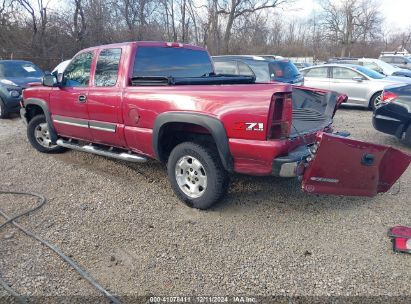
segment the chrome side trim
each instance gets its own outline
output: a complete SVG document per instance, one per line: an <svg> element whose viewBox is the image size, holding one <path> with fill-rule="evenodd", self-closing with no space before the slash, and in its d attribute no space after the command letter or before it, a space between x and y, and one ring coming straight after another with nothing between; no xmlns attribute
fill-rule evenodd
<svg viewBox="0 0 411 304"><path fill-rule="evenodd" d="M80 127L87 128L114 133L116 132L116 124L112 123L108 123L95 121L91 121L72 118L56 115L51 119L56 123L63 124L67 125Z"/></svg>
<svg viewBox="0 0 411 304"><path fill-rule="evenodd" d="M93 121L89 121L89 127L92 129L103 131L105 131L115 133L116 131L116 124L110 123L99 122Z"/></svg>
<svg viewBox="0 0 411 304"><path fill-rule="evenodd" d="M88 128L89 126L88 121L81 120L72 118L65 117L57 115L56 115L52 117L53 122L62 124L80 127Z"/></svg>
<svg viewBox="0 0 411 304"><path fill-rule="evenodd" d="M320 182L335 183L339 183L339 180L337 179L332 178L316 177L311 177L310 180Z"/></svg>

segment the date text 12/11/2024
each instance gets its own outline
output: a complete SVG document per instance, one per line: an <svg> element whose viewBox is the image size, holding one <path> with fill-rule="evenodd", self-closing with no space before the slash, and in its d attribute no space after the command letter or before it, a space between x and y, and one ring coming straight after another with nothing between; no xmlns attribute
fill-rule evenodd
<svg viewBox="0 0 411 304"><path fill-rule="evenodd" d="M229 296L231 297L225 296L168 296L170 297L162 296L153 296L149 298L149 303L257 303L257 299L255 297L239 296Z"/></svg>

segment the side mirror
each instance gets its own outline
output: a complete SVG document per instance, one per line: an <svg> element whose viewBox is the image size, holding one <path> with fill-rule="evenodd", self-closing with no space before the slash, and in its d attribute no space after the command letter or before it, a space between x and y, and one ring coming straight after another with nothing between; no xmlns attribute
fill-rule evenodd
<svg viewBox="0 0 411 304"><path fill-rule="evenodd" d="M356 76L352 78L354 81L361 82L365 79L364 78L360 76Z"/></svg>
<svg viewBox="0 0 411 304"><path fill-rule="evenodd" d="M57 83L57 79L54 75L50 74L47 74L43 76L43 80L42 82L43 86L52 87L54 87Z"/></svg>

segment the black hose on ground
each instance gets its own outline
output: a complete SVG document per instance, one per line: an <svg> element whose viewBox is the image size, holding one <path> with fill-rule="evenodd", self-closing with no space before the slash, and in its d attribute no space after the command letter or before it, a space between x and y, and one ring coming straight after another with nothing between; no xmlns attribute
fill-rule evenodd
<svg viewBox="0 0 411 304"><path fill-rule="evenodd" d="M15 298L19 303L23 304L27 304L27 303L26 299L13 290L0 276L0 286L1 286Z"/></svg>
<svg viewBox="0 0 411 304"><path fill-rule="evenodd" d="M27 192L7 191L1 191L0 189L0 194L23 195L30 196L38 198L40 203L35 207L19 214L11 218L4 223L3 222L0 226L0 230L2 228L13 221L21 217L37 210L41 208L46 202L47 201L45 197L39 194Z"/></svg>
<svg viewBox="0 0 411 304"><path fill-rule="evenodd" d="M97 282L95 278L82 269L70 258L66 255L57 247L45 240L36 235L15 222L15 220L36 210L42 207L47 202L44 196L34 193L25 192L9 191L4 191L0 190L0 194L23 195L33 196L38 198L40 202L37 206L14 217L10 217L2 211L0 209L0 215L6 219L6 222L0 225L0 229L6 225L6 224L10 224L14 226L30 237L35 239L41 243L49 248L57 254L67 263L79 273L79 275L85 279L94 287L105 296L113 303L117 304L121 302ZM21 303L27 303L22 296L17 293L0 278L0 284L9 292Z"/></svg>

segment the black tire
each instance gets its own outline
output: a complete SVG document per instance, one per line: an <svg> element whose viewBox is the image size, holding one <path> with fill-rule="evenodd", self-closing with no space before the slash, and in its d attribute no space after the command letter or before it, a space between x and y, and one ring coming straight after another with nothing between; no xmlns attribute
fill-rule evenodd
<svg viewBox="0 0 411 304"><path fill-rule="evenodd" d="M405 133L404 139L403 141L407 146L411 147L411 125L409 125Z"/></svg>
<svg viewBox="0 0 411 304"><path fill-rule="evenodd" d="M224 196L227 190L229 182L229 177L220 160L218 153L215 148L209 148L193 142L185 142L178 145L172 150L167 163L168 175L172 188L177 196L187 205L191 207L204 210L210 207ZM199 174L206 176L206 186L202 191L200 197L191 197L182 190L189 191L187 187L192 187L191 183L185 187L180 187L176 174L178 162L181 163L182 159L184 159L188 156L188 163L190 157L200 162L204 171L200 169ZM186 172L192 171L190 167ZM190 177L181 177L184 178L190 179ZM197 171L195 168L193 174ZM198 186L199 190L202 186ZM180 166L181 171L185 171L181 168ZM191 176L196 178L196 175Z"/></svg>
<svg viewBox="0 0 411 304"><path fill-rule="evenodd" d="M2 99L0 97L0 119L4 119L9 117L9 114L4 103Z"/></svg>
<svg viewBox="0 0 411 304"><path fill-rule="evenodd" d="M378 102L377 103L378 99L378 96L379 98L382 94L382 91L375 93L371 98L369 104L369 108L374 111L376 109L376 105Z"/></svg>
<svg viewBox="0 0 411 304"><path fill-rule="evenodd" d="M30 121L27 128L27 136L30 143L37 151L44 153L60 153L66 151L66 148L59 146L51 144L47 146L44 142L44 145L40 144L40 139L39 141L36 137L36 131L41 125L44 126L48 127L46 119L44 115L38 115L34 117L30 120Z"/></svg>

